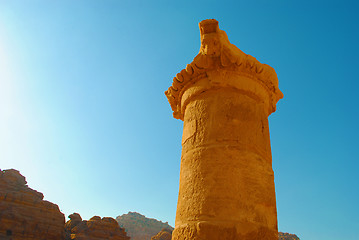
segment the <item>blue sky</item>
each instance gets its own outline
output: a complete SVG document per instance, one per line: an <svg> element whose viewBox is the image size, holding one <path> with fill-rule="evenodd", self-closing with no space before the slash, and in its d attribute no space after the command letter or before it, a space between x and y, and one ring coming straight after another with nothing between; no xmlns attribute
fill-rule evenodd
<svg viewBox="0 0 359 240"><path fill-rule="evenodd" d="M277 105L277 111L269 117L277 201L279 230L296 234L304 240L357 240L359 225L358 151L359 147L358 104L359 7L357 1L109 1L36 1L0 0L0 169L16 168L25 176L30 187L44 193L46 199L59 205L65 216L78 211L86 220L94 215L115 217L132 210L174 224L177 199L181 148L182 122L173 118L171 109L164 94L176 73L183 69L197 55L200 45L198 24L202 19L214 18L218 20L221 29L226 31L230 41L246 53L271 66L276 70L284 97Z"/></svg>

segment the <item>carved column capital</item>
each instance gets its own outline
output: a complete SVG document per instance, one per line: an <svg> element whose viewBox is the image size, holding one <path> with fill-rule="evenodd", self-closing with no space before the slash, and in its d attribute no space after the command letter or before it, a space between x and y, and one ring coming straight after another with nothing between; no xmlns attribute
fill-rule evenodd
<svg viewBox="0 0 359 240"><path fill-rule="evenodd" d="M172 85L165 93L171 106L175 118L183 120L185 108L189 100L202 92L221 87L228 87L237 89L243 93L251 96L264 104L268 115L275 111L277 101L284 96L278 87L278 78L273 68L265 64L263 64L253 57L244 53L234 45L229 42L227 35L224 31L220 30L217 21L213 19L209 19L199 23L201 38L201 45L199 53L189 65L174 77Z"/></svg>

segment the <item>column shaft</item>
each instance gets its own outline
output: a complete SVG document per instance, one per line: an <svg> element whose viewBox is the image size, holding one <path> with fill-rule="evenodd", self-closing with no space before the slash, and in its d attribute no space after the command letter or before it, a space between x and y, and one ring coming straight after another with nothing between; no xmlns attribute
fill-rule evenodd
<svg viewBox="0 0 359 240"><path fill-rule="evenodd" d="M189 234L194 236L188 239L226 239L230 240L241 239L256 239L261 236L267 236L261 239L277 239L277 227L274 179L271 163L271 155L267 115L263 104L256 99L233 88L220 88L206 91L190 100L185 110L180 177L180 185L176 219L176 228L173 234L173 239L184 239Z"/></svg>

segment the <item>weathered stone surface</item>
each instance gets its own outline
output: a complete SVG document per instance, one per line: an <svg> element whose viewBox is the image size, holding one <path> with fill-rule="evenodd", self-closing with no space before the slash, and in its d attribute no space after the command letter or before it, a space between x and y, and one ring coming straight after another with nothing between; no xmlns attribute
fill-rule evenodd
<svg viewBox="0 0 359 240"><path fill-rule="evenodd" d="M47 201L43 200L43 194L32 189L27 186L25 178L16 170L11 169L0 171L0 239L23 240L60 240L64 238L64 226L65 220L64 216L60 211L57 205Z"/></svg>
<svg viewBox="0 0 359 240"><path fill-rule="evenodd" d="M176 75L171 86L165 93L172 108L174 117L184 121L182 144L182 150L179 191L175 227L172 239L240 240L278 240L276 205L268 122L268 116L275 111L277 101L284 96L278 88L278 81L275 71L269 66L258 62L254 57L247 55L230 43L225 32L219 29L217 20L204 20L200 23L201 43L200 52L186 68Z"/></svg>
<svg viewBox="0 0 359 240"><path fill-rule="evenodd" d="M72 229L78 225L82 222L82 219L80 215L81 214L75 213L72 214L67 217L71 219L65 223L65 239L67 240L71 239L71 237Z"/></svg>
<svg viewBox="0 0 359 240"><path fill-rule="evenodd" d="M118 223L115 219L109 217L105 217L101 219L101 217L95 216L91 218L91 219L87 221L82 219L80 215L76 213L69 215L70 220L66 222L65 228L66 236L66 240L128 240L131 238L126 235L125 229L121 228Z"/></svg>
<svg viewBox="0 0 359 240"><path fill-rule="evenodd" d="M135 212L129 212L128 214L124 214L116 218L120 225L120 226L125 228L127 232L128 236L130 236L132 240L151 240L151 237L155 235L163 229L174 230L166 221L166 223L153 219L145 217L145 216Z"/></svg>
<svg viewBox="0 0 359 240"><path fill-rule="evenodd" d="M171 240L172 238L172 230L168 229L164 229L157 234L157 235L152 237L151 240ZM278 240L301 240L294 234L292 234L279 232L278 236Z"/></svg>
<svg viewBox="0 0 359 240"><path fill-rule="evenodd" d="M300 240L299 237L294 234L286 233L279 232L279 240Z"/></svg>
<svg viewBox="0 0 359 240"><path fill-rule="evenodd" d="M151 238L151 240L171 240L172 236L172 230L170 229L162 229L159 233Z"/></svg>

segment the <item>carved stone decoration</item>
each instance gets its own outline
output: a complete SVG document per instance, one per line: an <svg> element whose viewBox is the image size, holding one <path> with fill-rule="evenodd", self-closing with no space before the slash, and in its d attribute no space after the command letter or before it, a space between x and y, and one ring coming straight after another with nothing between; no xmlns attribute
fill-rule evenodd
<svg viewBox="0 0 359 240"><path fill-rule="evenodd" d="M179 191L175 227L171 238L175 240L189 239L222 240L278 240L276 204L268 121L268 116L276 110L276 103L284 96L278 87L278 80L274 69L267 65L262 64L253 57L244 53L235 46L230 43L225 32L219 29L217 20L212 19L200 22L201 43L200 52L188 66L174 77L172 86L165 92L173 111L174 117L184 121L182 144L182 150Z"/></svg>

